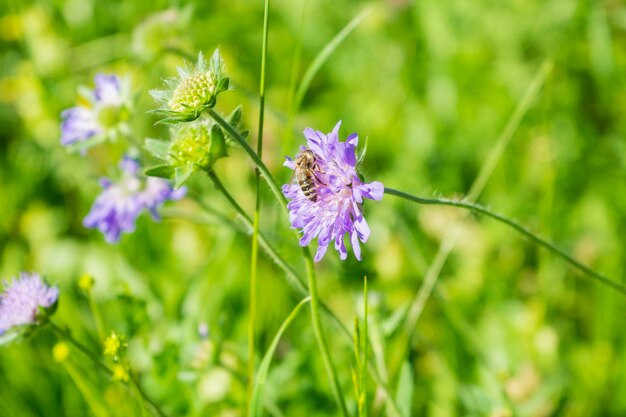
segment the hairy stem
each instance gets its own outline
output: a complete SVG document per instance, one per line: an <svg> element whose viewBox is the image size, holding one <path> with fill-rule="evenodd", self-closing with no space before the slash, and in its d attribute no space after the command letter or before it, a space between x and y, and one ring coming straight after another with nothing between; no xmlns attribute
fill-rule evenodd
<svg viewBox="0 0 626 417"><path fill-rule="evenodd" d="M343 324L331 311L326 305L320 302L317 291L317 284L313 262L312 258L307 248L302 248L306 266L308 282L308 289L301 281L297 274L277 253L261 233L259 233L258 238L260 244L286 273L292 286L303 295L311 295L311 315L315 334L322 357L331 382L332 387L338 403L344 415L347 416L347 410L340 385L337 378L335 368L331 360L326 340L323 332L319 314L320 307L336 322L343 333L350 337L350 334ZM208 174L213 183L220 192L224 195L227 200L240 216L249 229L252 227L252 222L241 207L227 190L219 178L211 169Z"/></svg>
<svg viewBox="0 0 626 417"><path fill-rule="evenodd" d="M315 335L322 358L331 383L334 395L344 417L349 417L342 390L337 377L335 368L330 356L327 343L320 319L318 307L319 305L319 298L317 290L317 283L313 260L307 248L303 248L310 294L311 298L310 308L313 327Z"/></svg>
<svg viewBox="0 0 626 417"><path fill-rule="evenodd" d="M280 188L271 174L269 170L262 160L247 142L245 138L213 109L207 109L208 113L213 120L219 125L239 144L253 161L257 169L266 181L270 189L284 211L287 212L286 202L287 202Z"/></svg>
<svg viewBox="0 0 626 417"><path fill-rule="evenodd" d="M569 255L554 244L538 236L525 227L514 221L504 216L494 212L476 203L462 200L440 199L433 199L418 197L404 192L389 188L385 188L385 193L399 197L409 201L424 205L438 205L451 206L470 210L484 215L502 223L512 228L535 243L541 246L560 257L564 260L583 273L600 282L611 287L626 296L626 287L589 268Z"/></svg>

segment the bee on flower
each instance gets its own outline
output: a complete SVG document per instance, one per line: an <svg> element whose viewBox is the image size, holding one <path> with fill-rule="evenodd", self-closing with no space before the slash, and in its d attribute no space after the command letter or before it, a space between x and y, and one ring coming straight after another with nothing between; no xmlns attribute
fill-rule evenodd
<svg viewBox="0 0 626 417"><path fill-rule="evenodd" d="M299 243L305 247L316 237L319 246L314 261L319 262L325 254L332 241L342 260L347 259L347 251L344 241L345 235L349 235L353 251L357 259L361 261L361 252L360 243L366 242L370 234L370 229L363 215L363 199L382 200L384 185L378 181L366 183L361 180L357 171L356 147L358 143L358 136L354 133L348 136L345 142L339 142L338 132L342 122L338 122L333 131L327 134L308 128L304 129L304 135L307 140L307 147L302 147L295 160L288 158L284 165L294 171L294 181L283 186L283 194L290 200L288 204L290 222L293 228L300 229L303 233Z"/></svg>

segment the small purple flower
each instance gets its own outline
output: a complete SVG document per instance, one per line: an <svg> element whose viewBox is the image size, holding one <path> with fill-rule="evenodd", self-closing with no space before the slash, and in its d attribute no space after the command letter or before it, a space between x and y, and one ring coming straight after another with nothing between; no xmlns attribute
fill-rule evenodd
<svg viewBox="0 0 626 417"><path fill-rule="evenodd" d="M317 237L319 246L314 260L319 263L332 240L343 261L348 257L344 241L345 234L349 234L352 247L357 260L361 260L360 242L366 242L370 234L369 226L364 218L362 209L363 197L374 200L381 200L384 192L384 185L379 182L364 183L359 177L356 168L357 163L356 150L358 138L355 132L349 136L345 142L338 142L338 132L342 122L338 122L332 132L327 135L309 128L303 130L309 147L301 147L301 151L309 150L313 152L316 165L311 179L313 183L315 198L311 198L311 193L308 189L306 196L297 180L283 186L283 193L290 201L288 205L290 221L293 228L301 229L303 234L299 244L304 247ZM288 158L284 165L292 169L296 169L296 162Z"/></svg>
<svg viewBox="0 0 626 417"><path fill-rule="evenodd" d="M122 91L121 80L115 75L96 74L95 79L95 89L84 93L82 103L78 106L67 109L61 113L62 122L61 127L61 144L66 146L83 141L103 133L118 124L120 117L119 113L124 101Z"/></svg>
<svg viewBox="0 0 626 417"><path fill-rule="evenodd" d="M13 279L11 284L4 280L5 291L0 295L0 334L18 326L36 324L40 318L41 310L53 310L58 299L59 291L56 286L50 287L46 285L38 274L21 273L18 279Z"/></svg>
<svg viewBox="0 0 626 417"><path fill-rule="evenodd" d="M187 193L184 187L174 191L168 181L157 178L149 178L145 181L139 177L140 166L137 160L125 156L120 163L120 167L123 174L121 179L114 183L105 177L100 181L104 190L95 201L89 213L83 221L85 227L99 229L110 244L118 241L122 232L132 232L135 228L135 221L145 208L158 220L157 208L167 200L179 200Z"/></svg>

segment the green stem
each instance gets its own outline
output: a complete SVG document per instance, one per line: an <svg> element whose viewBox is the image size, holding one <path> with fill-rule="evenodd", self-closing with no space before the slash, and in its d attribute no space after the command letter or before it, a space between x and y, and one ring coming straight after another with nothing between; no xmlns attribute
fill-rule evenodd
<svg viewBox="0 0 626 417"><path fill-rule="evenodd" d="M268 255L286 274L288 282L291 286L299 295L304 296L310 295L308 289L297 272L286 262L269 242L262 233L259 233L259 242L261 247ZM242 208L228 191L214 171L210 170L207 173L209 177L218 191L223 194L226 199L236 211L246 228L247 233L252 233L252 221ZM400 415L395 404L391 398L388 383L379 376L374 365L370 363L368 367L376 382L386 396L388 405L390 406L394 416ZM324 312L336 325L347 341L350 342L352 337L349 331L341 321L330 309L327 305L320 300L319 305ZM198 198L196 200L203 208L211 213L215 214L215 210L208 206L203 200ZM216 215L221 219L226 221L225 217L221 215ZM306 251L305 247L302 251Z"/></svg>
<svg viewBox="0 0 626 417"><path fill-rule="evenodd" d="M312 258L307 248L302 248L305 261L308 280L308 291L311 298L311 313L315 334L325 367L328 373L335 396L344 416L348 416L343 396L329 352L319 317L319 308L320 306L338 323L340 327L349 337L349 333L337 317L331 312L329 308L319 301L314 267ZM266 251L272 254L272 258L287 272L287 276L291 278L292 286L297 289L303 287L304 291L302 295L307 295L306 288L297 275L276 252L273 247L269 244L262 234L258 233L259 241ZM218 190L222 193L237 212L245 223L250 227L252 223L241 207L227 190L214 171L210 170L208 174L210 178Z"/></svg>
<svg viewBox="0 0 626 417"><path fill-rule="evenodd" d="M570 264L585 274L598 281L613 288L626 296L626 287L589 268L569 255L554 244L538 236L520 224L500 214L493 212L478 204L467 201L463 201L446 199L433 199L417 197L404 192L389 188L385 188L385 193L399 197L409 201L424 205L438 205L451 206L470 210L484 215L500 222L512 228L532 241L557 255Z"/></svg>
<svg viewBox="0 0 626 417"><path fill-rule="evenodd" d="M259 242L258 238L261 201L260 182L260 176L258 168L255 173L256 175L256 201L253 219L253 231L252 233L249 302L248 343L248 386L247 391L248 397L248 405L251 402L253 393L255 364L255 337L258 285L258 250ZM262 49L260 86L259 91L259 114L257 148L257 156L262 160L264 116L266 66L269 19L269 0L265 0L264 15Z"/></svg>
<svg viewBox="0 0 626 417"><path fill-rule="evenodd" d="M274 247L267 239L263 233L259 232L258 238L260 246L279 268L285 272L288 282L295 292L300 296L305 297L309 295L309 291L308 286L304 283L302 278L282 257ZM217 175L214 171L209 171L208 174L217 190L222 193L227 200L236 211L244 225L248 234L252 233L253 227L252 221L242 208L227 190ZM338 317L334 314L326 304L320 301L320 307L329 318L334 321L337 327L345 337L350 338L350 334L348 330ZM204 208L214 212L212 208L208 207L205 202L201 200L197 200L200 205Z"/></svg>
<svg viewBox="0 0 626 417"><path fill-rule="evenodd" d="M318 309L319 303L319 298L317 290L317 283L313 260L308 249L304 246L303 251L305 261L311 301L310 305L311 317L315 335L322 358L329 378L331 383L334 395L344 417L349 417L342 390L337 377L335 368L330 356L325 335L323 331Z"/></svg>
<svg viewBox="0 0 626 417"><path fill-rule="evenodd" d="M287 212L286 202L287 202L280 188L274 179L269 170L262 160L236 129L235 129L213 109L207 109L209 115L240 145L253 161L257 169L264 178L275 197L280 203L281 208L286 212Z"/></svg>
<svg viewBox="0 0 626 417"><path fill-rule="evenodd" d="M109 376L113 376L113 371L103 362L99 358L95 353L73 337L69 331L63 329L52 322L48 322L52 329L69 342L86 356L101 370ZM151 406L158 416L163 417L167 417L167 416L158 405L151 399L148 396L137 383L135 385L140 395L140 398Z"/></svg>

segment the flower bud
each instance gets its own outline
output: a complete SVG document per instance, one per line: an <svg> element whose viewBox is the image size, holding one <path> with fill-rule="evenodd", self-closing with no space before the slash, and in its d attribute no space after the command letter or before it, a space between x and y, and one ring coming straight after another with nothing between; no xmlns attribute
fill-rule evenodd
<svg viewBox="0 0 626 417"><path fill-rule="evenodd" d="M205 123L200 123L192 125L179 127L173 134L173 138L168 151L168 162L174 166L189 166L193 169L200 169L205 170L211 167L216 160L222 157L226 156L226 151L224 137L219 127L215 125L211 127Z"/></svg>
<svg viewBox="0 0 626 417"><path fill-rule="evenodd" d="M179 77L166 80L167 90L151 90L151 95L157 102L161 104L161 108L152 111L161 117L160 123L170 123L174 124L192 121L196 119L207 109L215 106L218 94L228 89L229 79L223 75L223 61L217 49L208 63L200 52L196 65L192 68L179 68Z"/></svg>

